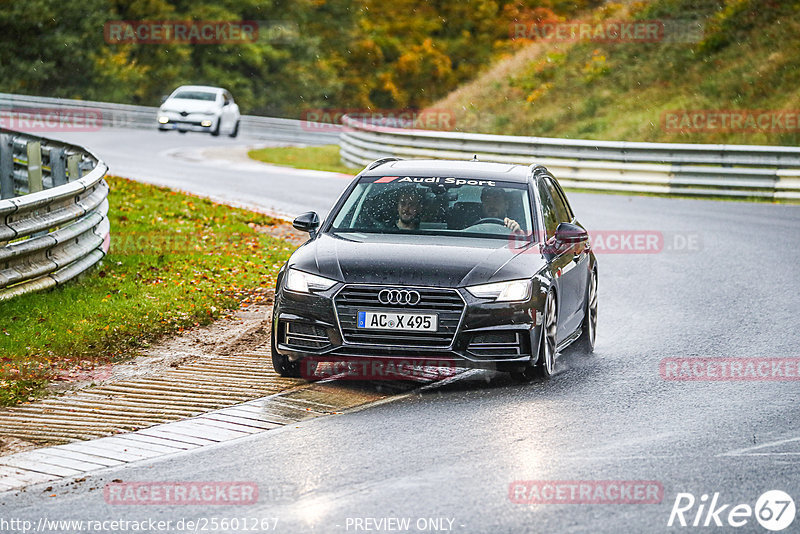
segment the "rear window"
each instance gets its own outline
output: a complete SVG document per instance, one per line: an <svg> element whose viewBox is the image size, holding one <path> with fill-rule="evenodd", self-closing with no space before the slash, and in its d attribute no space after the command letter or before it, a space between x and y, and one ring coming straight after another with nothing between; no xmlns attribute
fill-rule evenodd
<svg viewBox="0 0 800 534"><path fill-rule="evenodd" d="M520 226L516 233L530 233L532 229L530 203L526 184L493 180L447 177L418 177L384 176L380 177L363 177L349 195L333 219L331 232L383 233L407 233L425 235L442 235L507 238L516 228L509 220Z"/></svg>

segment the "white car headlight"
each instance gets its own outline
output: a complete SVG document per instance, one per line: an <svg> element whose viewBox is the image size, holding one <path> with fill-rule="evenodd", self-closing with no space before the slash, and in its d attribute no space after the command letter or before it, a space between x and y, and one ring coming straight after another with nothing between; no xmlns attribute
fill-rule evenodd
<svg viewBox="0 0 800 534"><path fill-rule="evenodd" d="M478 298L493 298L497 302L502 302L525 301L530 297L532 282L528 279L517 280L471 286L466 288L469 293Z"/></svg>
<svg viewBox="0 0 800 534"><path fill-rule="evenodd" d="M286 275L285 288L291 291L303 293L309 293L312 291L323 291L332 287L337 281L320 276L293 269L289 269Z"/></svg>

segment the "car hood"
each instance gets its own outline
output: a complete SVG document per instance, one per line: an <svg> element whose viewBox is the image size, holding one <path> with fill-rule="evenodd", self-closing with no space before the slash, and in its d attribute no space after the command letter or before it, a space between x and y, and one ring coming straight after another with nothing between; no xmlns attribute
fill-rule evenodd
<svg viewBox="0 0 800 534"><path fill-rule="evenodd" d="M540 254L530 248L516 248L511 240L431 236L410 236L394 234L323 234L308 242L294 253L289 263L292 267L349 283L359 283L457 287L496 281L530 277L545 264ZM528 260L524 262L514 261L523 252Z"/></svg>
<svg viewBox="0 0 800 534"><path fill-rule="evenodd" d="M208 101L185 99L169 99L161 105L161 110L175 111L178 112L185 111L191 113L195 112L210 113L220 110L214 102Z"/></svg>

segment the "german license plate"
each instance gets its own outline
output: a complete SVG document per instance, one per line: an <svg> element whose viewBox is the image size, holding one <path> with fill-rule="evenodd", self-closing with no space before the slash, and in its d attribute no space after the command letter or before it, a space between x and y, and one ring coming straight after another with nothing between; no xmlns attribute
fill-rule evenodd
<svg viewBox="0 0 800 534"><path fill-rule="evenodd" d="M359 311L357 315L358 320L357 324L358 328L369 329L391 330L414 331L429 331L433 332L437 331L438 325L438 316L434 314L402 313L388 312L379 312Z"/></svg>

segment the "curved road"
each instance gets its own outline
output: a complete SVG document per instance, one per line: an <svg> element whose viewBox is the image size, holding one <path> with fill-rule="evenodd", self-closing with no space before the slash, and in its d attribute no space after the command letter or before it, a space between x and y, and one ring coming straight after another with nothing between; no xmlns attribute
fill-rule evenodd
<svg viewBox="0 0 800 534"><path fill-rule="evenodd" d="M566 353L559 359L555 378L522 386L499 373L472 371L445 385L362 410L314 420L213 447L104 471L74 485L63 483L0 499L5 518L170 520L204 518L278 518L277 532L390 532L388 518L408 518L411 532L768 532L751 516L740 529L727 525L728 513L738 503L753 505L766 490L783 490L800 502L800 381L675 381L663 379L659 369L663 359L681 357L799 357L797 315L800 310L800 207L757 204L571 193L569 197L582 222L612 245L627 232L658 231L664 236L663 247L649 253L598 252L600 275L600 316L595 354ZM180 138L153 132L119 131L92 138L90 134L69 138L87 144L109 163L113 172L294 214L309 208L324 211L347 182L335 176L241 166L231 172L221 165L176 158L167 151L189 152L207 146L233 147L245 142L188 135ZM101 488L110 481L258 481L260 498L255 505L234 507L162 506L112 506L105 503ZM664 496L658 504L530 504L511 502L510 483L528 481L658 481ZM678 493L718 495L717 506L730 505L718 516L725 527L666 527ZM800 532L800 517L785 531ZM698 505L684 515L691 526Z"/></svg>

